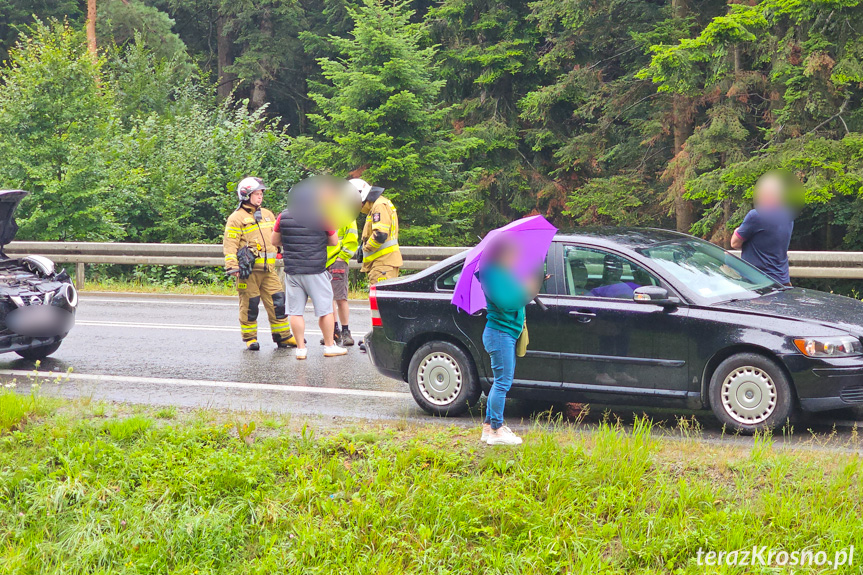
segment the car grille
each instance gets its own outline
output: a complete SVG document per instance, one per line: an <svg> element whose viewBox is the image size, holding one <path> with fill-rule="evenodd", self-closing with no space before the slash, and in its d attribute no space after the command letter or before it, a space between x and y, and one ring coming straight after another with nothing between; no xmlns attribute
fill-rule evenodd
<svg viewBox="0 0 863 575"><path fill-rule="evenodd" d="M863 403L863 384L858 384L845 387L840 393L840 398L847 403Z"/></svg>

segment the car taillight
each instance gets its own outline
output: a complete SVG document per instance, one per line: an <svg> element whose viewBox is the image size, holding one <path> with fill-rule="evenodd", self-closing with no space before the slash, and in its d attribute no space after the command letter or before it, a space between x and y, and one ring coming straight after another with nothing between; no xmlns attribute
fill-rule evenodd
<svg viewBox="0 0 863 575"><path fill-rule="evenodd" d="M376 290L376 286L371 286L370 289L369 301L370 305L372 326L375 327L382 327L382 323L377 301Z"/></svg>

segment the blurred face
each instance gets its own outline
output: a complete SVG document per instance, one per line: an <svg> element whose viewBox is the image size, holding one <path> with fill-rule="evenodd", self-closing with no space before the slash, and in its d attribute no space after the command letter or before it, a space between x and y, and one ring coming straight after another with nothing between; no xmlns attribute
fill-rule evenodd
<svg viewBox="0 0 863 575"><path fill-rule="evenodd" d="M255 190L249 197L249 202L252 206L256 207L260 207L262 203L263 197L263 190Z"/></svg>
<svg viewBox="0 0 863 575"><path fill-rule="evenodd" d="M772 175L766 175L761 178L756 185L754 197L754 202L756 207L764 207L769 208L778 206L782 204L784 200L784 183L779 177Z"/></svg>

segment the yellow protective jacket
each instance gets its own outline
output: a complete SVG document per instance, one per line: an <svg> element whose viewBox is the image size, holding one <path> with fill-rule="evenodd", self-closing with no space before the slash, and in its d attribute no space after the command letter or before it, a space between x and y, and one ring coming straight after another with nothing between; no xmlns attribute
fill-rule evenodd
<svg viewBox="0 0 863 575"><path fill-rule="evenodd" d="M226 225L223 240L223 251L225 258L225 268L228 272L238 269L237 251L242 247L249 246L257 250L258 254L255 261L254 270L267 271L275 271L277 248L271 243L271 237L276 218L271 211L261 208L262 219L258 224L254 217L254 207L244 204L229 216Z"/></svg>
<svg viewBox="0 0 863 575"><path fill-rule="evenodd" d="M359 244L358 232L356 219L337 231L339 242L338 246L327 246L327 259L326 266L329 268L337 259L341 259L348 263L357 251Z"/></svg>
<svg viewBox="0 0 863 575"><path fill-rule="evenodd" d="M398 239L399 230L397 213L395 207L389 199L381 196L374 203L368 214L362 234L362 241L363 257L362 272L369 272L373 264L400 267L403 263L399 248Z"/></svg>

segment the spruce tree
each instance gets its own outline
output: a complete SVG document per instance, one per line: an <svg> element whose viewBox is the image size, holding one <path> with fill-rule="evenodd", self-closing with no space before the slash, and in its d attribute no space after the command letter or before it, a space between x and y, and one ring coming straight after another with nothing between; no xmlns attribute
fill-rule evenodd
<svg viewBox="0 0 863 575"><path fill-rule="evenodd" d="M310 86L310 94L320 111L309 116L317 131L317 138L298 138L294 148L308 168L343 175L359 175L371 183L387 188L387 196L393 200L401 216L403 243L429 243L439 239L440 225L457 183L454 178L455 163L475 141L455 138L446 123L449 108L441 103L440 94L445 82L439 76L435 60L436 48L420 45L426 35L426 24L411 21L414 14L406 1L364 0L361 6L349 10L355 26L347 38L330 36L330 41L340 57L318 59L326 82Z"/></svg>

